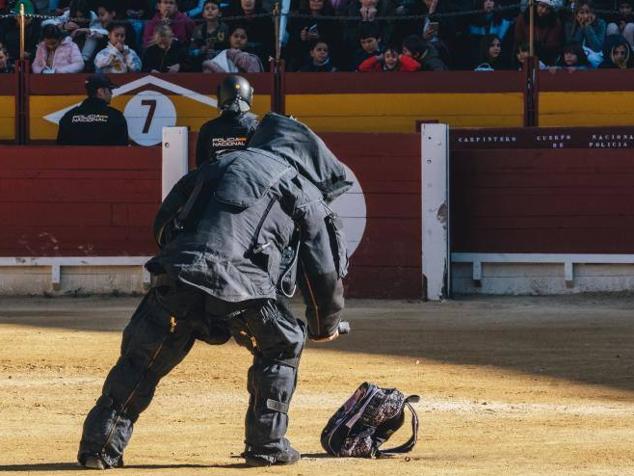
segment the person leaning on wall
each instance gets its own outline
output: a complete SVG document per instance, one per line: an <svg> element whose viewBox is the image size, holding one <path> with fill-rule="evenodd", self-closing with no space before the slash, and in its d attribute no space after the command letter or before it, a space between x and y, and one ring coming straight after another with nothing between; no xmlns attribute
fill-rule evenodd
<svg viewBox="0 0 634 476"><path fill-rule="evenodd" d="M112 96L112 90L117 87L105 74L95 74L88 77L85 82L85 86L88 97L78 106L68 111L60 120L57 141L57 145L129 145L127 121L121 112L109 106Z"/></svg>

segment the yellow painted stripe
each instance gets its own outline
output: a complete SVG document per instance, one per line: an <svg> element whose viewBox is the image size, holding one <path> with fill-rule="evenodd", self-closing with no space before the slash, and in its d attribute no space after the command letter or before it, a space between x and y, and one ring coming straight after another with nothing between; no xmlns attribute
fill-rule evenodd
<svg viewBox="0 0 634 476"><path fill-rule="evenodd" d="M628 92L610 91L612 92L541 92L539 98L539 126L588 126L611 125L634 125L634 91Z"/></svg>
<svg viewBox="0 0 634 476"><path fill-rule="evenodd" d="M82 101L86 96L30 96L30 138L36 140L56 139L58 126L44 119L45 116ZM177 112L176 126L188 126L192 130L197 131L203 123L217 116L218 112L215 108L183 96L173 95L167 95L174 105ZM259 115L263 115L271 109L271 95L259 95L254 98L253 111ZM124 95L113 98L112 106L120 111L124 111L126 104L134 95Z"/></svg>
<svg viewBox="0 0 634 476"><path fill-rule="evenodd" d="M12 96L0 96L0 140L10 140L15 139L15 98Z"/></svg>
<svg viewBox="0 0 634 476"><path fill-rule="evenodd" d="M455 127L510 127L521 126L523 122L523 95L519 93L504 93L456 94L440 93L418 94L336 94L290 95L286 97L286 112L297 117L318 131L367 132L414 132L416 121L423 120L436 120L447 123Z"/></svg>

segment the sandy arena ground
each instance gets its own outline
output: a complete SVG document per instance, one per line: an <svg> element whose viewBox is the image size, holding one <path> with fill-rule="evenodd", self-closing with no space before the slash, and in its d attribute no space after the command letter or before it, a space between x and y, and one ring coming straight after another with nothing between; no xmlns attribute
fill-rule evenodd
<svg viewBox="0 0 634 476"><path fill-rule="evenodd" d="M309 344L302 360L299 385L291 412L290 439L305 456L298 465L284 468L246 469L238 455L242 451L243 417L247 399L245 380L250 356L232 343L219 348L197 343L188 358L160 384L153 404L140 419L125 457L126 467L107 474L146 475L204 475L261 474L320 475L557 474L622 475L634 473L634 297L467 298L445 303L350 301L347 316L353 327L352 334L332 344ZM104 377L117 356L121 331L139 298L16 299L0 299L0 474L79 474L74 460L83 418L99 394ZM334 410L365 380L423 396L417 407L421 418L419 446L406 457L378 460L333 459L324 455L319 443L320 430ZM401 442L408 436L405 427L392 440Z"/></svg>

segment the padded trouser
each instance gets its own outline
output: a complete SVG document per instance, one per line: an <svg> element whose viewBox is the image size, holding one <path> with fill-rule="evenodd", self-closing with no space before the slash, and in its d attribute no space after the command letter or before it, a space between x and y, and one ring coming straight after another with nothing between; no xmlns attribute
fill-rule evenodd
<svg viewBox="0 0 634 476"><path fill-rule="evenodd" d="M296 320L283 302L268 301L256 312L246 312L230 320L230 331L238 343L248 348L254 356L253 363L248 372L248 382L247 386L250 396L246 419L245 437L246 451L254 456L275 462L275 455L288 449L289 444L285 437L288 426L288 410L297 382L297 370L305 339L305 331L303 322Z"/></svg>
<svg viewBox="0 0 634 476"><path fill-rule="evenodd" d="M204 309L204 296L190 289L179 287L162 292L155 288L148 293L140 304L123 332L121 355L107 377L100 398L85 420L78 456L78 460L83 464L88 455L98 455L108 467L120 467L123 452L131 437L133 426L139 415L151 402L155 389L161 378L170 372L187 354L195 341L194 334L186 319L188 314L198 309Z"/></svg>

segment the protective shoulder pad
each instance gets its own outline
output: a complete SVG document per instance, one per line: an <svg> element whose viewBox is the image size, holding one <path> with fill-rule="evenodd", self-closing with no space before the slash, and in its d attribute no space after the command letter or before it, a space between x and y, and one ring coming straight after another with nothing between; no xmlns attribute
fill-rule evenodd
<svg viewBox="0 0 634 476"><path fill-rule="evenodd" d="M237 156L230 164L226 170L215 192L215 199L221 203L242 209L249 208L268 193L267 192L287 174L296 173L295 169L282 160L277 160L254 151L239 151L232 154Z"/></svg>

